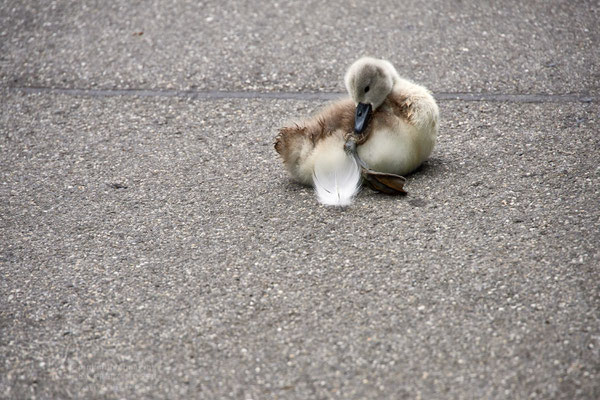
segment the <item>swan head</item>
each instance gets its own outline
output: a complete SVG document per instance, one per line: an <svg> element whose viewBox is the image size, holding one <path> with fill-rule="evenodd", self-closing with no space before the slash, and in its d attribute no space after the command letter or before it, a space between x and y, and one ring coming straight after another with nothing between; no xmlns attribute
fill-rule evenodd
<svg viewBox="0 0 600 400"><path fill-rule="evenodd" d="M386 61L369 57L362 57L351 65L346 74L344 79L347 90L356 105L355 120L355 133L362 133L367 127L371 113L377 109L384 101L391 91L394 83L396 72L392 65Z"/></svg>

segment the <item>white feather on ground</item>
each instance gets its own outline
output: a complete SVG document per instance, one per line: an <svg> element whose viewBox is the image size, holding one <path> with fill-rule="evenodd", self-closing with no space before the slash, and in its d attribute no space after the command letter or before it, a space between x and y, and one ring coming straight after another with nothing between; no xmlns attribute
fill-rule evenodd
<svg viewBox="0 0 600 400"><path fill-rule="evenodd" d="M361 177L360 167L355 159L346 155L341 163L322 165L315 165L313 176L314 185L318 200L324 205L337 206L349 206L360 189Z"/></svg>

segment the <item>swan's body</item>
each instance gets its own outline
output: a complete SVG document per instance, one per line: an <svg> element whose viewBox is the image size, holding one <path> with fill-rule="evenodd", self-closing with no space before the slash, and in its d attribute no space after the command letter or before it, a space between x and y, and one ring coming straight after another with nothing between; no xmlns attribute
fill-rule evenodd
<svg viewBox="0 0 600 400"><path fill-rule="evenodd" d="M275 141L275 148L282 157L286 167L294 179L305 184L314 185L314 171L332 169L343 164L348 155L344 150L345 143L354 130L357 134L357 154L371 170L400 175L408 174L420 166L430 155L436 140L439 114L437 104L427 89L400 77L392 65L387 61L370 58L361 58L350 67L345 77L346 86L351 98L339 101L328 106L312 118L294 126L282 128ZM362 106L368 106L372 113L363 126L357 127L359 123L358 110Z"/></svg>

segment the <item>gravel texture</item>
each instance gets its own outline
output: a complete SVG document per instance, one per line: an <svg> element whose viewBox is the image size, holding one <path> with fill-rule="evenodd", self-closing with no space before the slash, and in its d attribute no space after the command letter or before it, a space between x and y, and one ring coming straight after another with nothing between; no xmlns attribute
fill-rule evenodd
<svg viewBox="0 0 600 400"><path fill-rule="evenodd" d="M391 2L296 2L285 3L168 1L0 1L0 398L384 399L600 399L600 114L598 1L473 2L469 1ZM303 92L340 93L345 67L363 53L389 58L403 74L425 84L438 94L442 119L438 144L430 160L407 180L407 197L387 197L364 188L353 206L344 210L319 206L311 189L291 182L272 146L278 127L316 111L324 102ZM225 91L222 97L194 98L182 90ZM256 93L245 100L232 91Z"/></svg>
<svg viewBox="0 0 600 400"><path fill-rule="evenodd" d="M600 196L596 105L473 103L449 101L440 104L443 117L439 145L423 169L409 177L407 198L386 197L364 189L353 206L345 211L318 206L312 190L290 183L271 146L276 127L295 116L308 114L320 106L315 102L271 100L195 101L174 99L98 98L3 93L1 146L2 316L0 394L10 398L88 397L313 398L595 398L599 393L600 299L598 287Z"/></svg>
<svg viewBox="0 0 600 400"><path fill-rule="evenodd" d="M572 2L552 0L486 2L432 0L425 5L420 1L326 1L281 2L165 1L66 0L36 1L4 0L0 8L0 82L10 85L69 87L207 89L215 90L310 91L341 91L343 71L359 56L368 54L388 59L404 74L425 84L435 91L564 93L585 92L598 95L600 76L598 56L600 4L597 0Z"/></svg>

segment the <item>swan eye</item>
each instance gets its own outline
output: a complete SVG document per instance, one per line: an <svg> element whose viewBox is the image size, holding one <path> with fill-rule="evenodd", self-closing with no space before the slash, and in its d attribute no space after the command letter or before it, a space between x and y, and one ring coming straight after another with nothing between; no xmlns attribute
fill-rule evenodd
<svg viewBox="0 0 600 400"><path fill-rule="evenodd" d="M369 85L368 87L367 85L364 89L364 93L367 93L370 89Z"/></svg>

